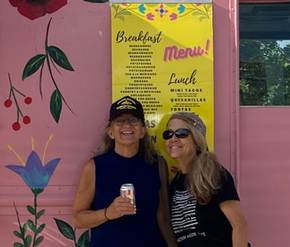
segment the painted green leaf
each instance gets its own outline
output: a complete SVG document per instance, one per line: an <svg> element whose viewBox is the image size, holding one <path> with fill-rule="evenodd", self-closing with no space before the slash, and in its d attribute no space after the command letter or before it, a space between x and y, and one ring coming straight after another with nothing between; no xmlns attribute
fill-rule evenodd
<svg viewBox="0 0 290 247"><path fill-rule="evenodd" d="M41 66L44 63L46 56L45 54L38 54L30 59L25 66L22 76L22 80L24 80L28 77L35 73Z"/></svg>
<svg viewBox="0 0 290 247"><path fill-rule="evenodd" d="M113 3L112 2L111 6L115 11L116 13L117 11L117 4Z"/></svg>
<svg viewBox="0 0 290 247"><path fill-rule="evenodd" d="M118 18L122 20L124 23L125 19L124 16L119 15L115 17Z"/></svg>
<svg viewBox="0 0 290 247"><path fill-rule="evenodd" d="M23 236L25 236L27 228L27 224L26 222L23 226L22 231L23 229Z"/></svg>
<svg viewBox="0 0 290 247"><path fill-rule="evenodd" d="M38 233L37 234L41 233L45 227L47 225L44 224L40 225L40 226L37 231Z"/></svg>
<svg viewBox="0 0 290 247"><path fill-rule="evenodd" d="M199 19L200 22L203 21L203 20L209 18L205 16L201 16Z"/></svg>
<svg viewBox="0 0 290 247"><path fill-rule="evenodd" d="M28 211L33 215L37 214L36 213L35 209L32 207L28 205L27 208Z"/></svg>
<svg viewBox="0 0 290 247"><path fill-rule="evenodd" d="M58 123L60 116L62 108L62 99L61 94L58 89L56 89L51 96L50 101L50 111L55 121Z"/></svg>
<svg viewBox="0 0 290 247"><path fill-rule="evenodd" d="M17 237L22 239L22 236L20 232L19 234L19 232L15 230L14 232L13 230L13 234Z"/></svg>
<svg viewBox="0 0 290 247"><path fill-rule="evenodd" d="M36 218L38 219L45 213L45 209L41 210L41 211L37 213Z"/></svg>
<svg viewBox="0 0 290 247"><path fill-rule="evenodd" d="M18 242L16 242L12 245L15 247L26 247L24 245Z"/></svg>
<svg viewBox="0 0 290 247"><path fill-rule="evenodd" d="M37 246L43 241L44 237L45 236L41 236L35 240L34 246Z"/></svg>
<svg viewBox="0 0 290 247"><path fill-rule="evenodd" d="M65 69L70 71L74 71L74 70L69 61L66 55L62 50L57 47L53 46L49 46L48 49L49 55L52 57L53 61L61 67Z"/></svg>
<svg viewBox="0 0 290 247"><path fill-rule="evenodd" d="M67 223L61 220L54 218L55 221L59 230L63 236L71 240L75 240L75 233L72 227Z"/></svg>
<svg viewBox="0 0 290 247"><path fill-rule="evenodd" d="M88 230L84 232L80 237L77 243L77 247L86 247L89 241L89 230Z"/></svg>
<svg viewBox="0 0 290 247"><path fill-rule="evenodd" d="M29 235L25 238L24 243L25 241L25 247L29 247L32 241L32 239L31 235Z"/></svg>
<svg viewBox="0 0 290 247"><path fill-rule="evenodd" d="M28 222L27 222L30 229L36 234L37 234L37 230L35 225L32 220L28 220Z"/></svg>
<svg viewBox="0 0 290 247"><path fill-rule="evenodd" d="M193 10L192 13L192 15L200 15L204 13L201 13L201 12L197 10Z"/></svg>
<svg viewBox="0 0 290 247"><path fill-rule="evenodd" d="M132 15L132 13L130 11L126 10L124 12L123 10L121 14L124 15Z"/></svg>

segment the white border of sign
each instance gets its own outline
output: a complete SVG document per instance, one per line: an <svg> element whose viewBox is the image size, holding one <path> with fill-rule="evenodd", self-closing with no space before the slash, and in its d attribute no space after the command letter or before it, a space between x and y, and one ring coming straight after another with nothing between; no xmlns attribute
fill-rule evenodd
<svg viewBox="0 0 290 247"><path fill-rule="evenodd" d="M111 0L108 2L115 3L145 3L146 4L151 3L212 3L212 0L178 0L180 1L174 0L162 0L164 1L156 0L124 0Z"/></svg>

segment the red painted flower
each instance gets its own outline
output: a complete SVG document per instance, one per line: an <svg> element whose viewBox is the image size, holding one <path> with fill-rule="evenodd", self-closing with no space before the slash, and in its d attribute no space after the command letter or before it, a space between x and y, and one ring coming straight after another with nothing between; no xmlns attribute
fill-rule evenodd
<svg viewBox="0 0 290 247"><path fill-rule="evenodd" d="M40 17L45 15L46 13L50 14L56 11L67 4L67 0L9 0L10 4L14 7L17 7L19 13L24 16L30 19L31 20L33 20Z"/></svg>

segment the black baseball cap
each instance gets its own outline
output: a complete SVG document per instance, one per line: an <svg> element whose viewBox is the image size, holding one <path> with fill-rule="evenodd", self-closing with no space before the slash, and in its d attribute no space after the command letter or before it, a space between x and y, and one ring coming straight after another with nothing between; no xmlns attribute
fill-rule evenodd
<svg viewBox="0 0 290 247"><path fill-rule="evenodd" d="M143 108L141 103L135 99L129 96L126 96L118 100L111 105L110 112L110 116L109 121L111 121L116 117L122 113L130 113L138 117L142 120L144 121L144 115Z"/></svg>

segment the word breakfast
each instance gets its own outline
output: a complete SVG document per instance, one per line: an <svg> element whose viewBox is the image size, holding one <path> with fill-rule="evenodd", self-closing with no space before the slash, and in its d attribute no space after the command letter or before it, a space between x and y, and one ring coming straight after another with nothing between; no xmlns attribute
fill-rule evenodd
<svg viewBox="0 0 290 247"><path fill-rule="evenodd" d="M125 42L136 42L140 41L144 44L146 44L146 42L159 43L160 43L162 39L161 36L162 35L162 31L154 35L152 35L147 31L144 35L143 31L140 31L138 35L131 35L127 36L125 35L125 31L119 31L117 34L116 38L116 42L119 43L124 41Z"/></svg>

